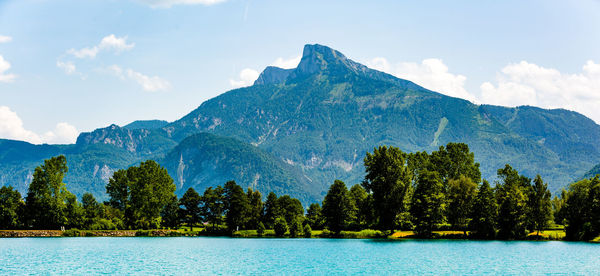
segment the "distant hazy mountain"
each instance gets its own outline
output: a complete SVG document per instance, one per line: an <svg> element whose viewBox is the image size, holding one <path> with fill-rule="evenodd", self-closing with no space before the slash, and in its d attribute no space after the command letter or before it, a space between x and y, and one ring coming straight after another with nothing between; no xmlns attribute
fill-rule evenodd
<svg viewBox="0 0 600 276"><path fill-rule="evenodd" d="M582 179L595 177L596 175L600 175L600 164L598 164L585 174L582 178Z"/></svg>
<svg viewBox="0 0 600 276"><path fill-rule="evenodd" d="M10 168L7 173L0 171L0 184L25 187L27 179L10 175L10 171L19 171L22 177L46 156L68 151L72 160L78 160L77 169L71 171L69 181L78 181L82 193L89 184L92 191L98 194L103 192L93 180L102 168L108 173L149 158L160 160L178 184L179 193L188 186L203 187L234 179L244 186L253 186L265 193L271 190L294 195L310 200L320 200L329 185L337 178L349 184L359 183L364 175L362 160L366 152L379 145L394 145L405 151L431 151L449 142L466 142L474 152L484 178L493 179L497 169L508 163L530 177L540 174L554 192L582 175L600 161L600 126L581 114L564 110L548 110L527 106L512 108L474 104L468 101L443 95L385 73L370 69L347 58L339 52L322 45L306 45L299 66L294 69L267 67L252 86L233 90L207 101L179 120L166 124L162 121L135 122L125 127L111 126L80 135L75 146L36 146L12 141L0 143L0 168ZM122 161L112 160L111 155Z"/></svg>

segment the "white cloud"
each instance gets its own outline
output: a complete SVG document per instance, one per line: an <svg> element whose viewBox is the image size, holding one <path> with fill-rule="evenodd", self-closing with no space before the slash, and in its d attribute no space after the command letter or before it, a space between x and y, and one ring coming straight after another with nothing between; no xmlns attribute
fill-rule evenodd
<svg viewBox="0 0 600 276"><path fill-rule="evenodd" d="M476 101L475 96L469 93L464 87L465 82L467 78L465 76L454 74L449 72L448 68L441 59L432 58L423 60L421 63L409 62L403 62L396 64L391 64L384 58L378 57L366 62L367 66L393 75L400 78L409 80L428 89L450 96L462 98L474 102Z"/></svg>
<svg viewBox="0 0 600 276"><path fill-rule="evenodd" d="M166 90L170 87L170 83L168 81L157 76L153 76L151 77L129 69L127 71L127 76L131 79L135 80L145 91L161 91Z"/></svg>
<svg viewBox="0 0 600 276"><path fill-rule="evenodd" d="M12 41L12 37L8 36L0 35L0 43L7 43Z"/></svg>
<svg viewBox="0 0 600 276"><path fill-rule="evenodd" d="M505 66L498 75L495 85L490 82L486 82L481 85L481 101L485 103L510 106L531 105L546 108L563 108L578 111L600 123L600 76L600 65L590 60L582 68L582 73L566 74L552 68L547 68L525 61Z"/></svg>
<svg viewBox="0 0 600 276"><path fill-rule="evenodd" d="M68 62L57 61L56 66L59 68L63 69L67 75L71 75L77 73L76 66L72 63L74 62L66 61Z"/></svg>
<svg viewBox="0 0 600 276"><path fill-rule="evenodd" d="M253 69L248 68L244 68L240 73L239 76L239 80L230 79L229 81L231 86L235 88L243 87L252 85L254 82L259 76L259 72Z"/></svg>
<svg viewBox="0 0 600 276"><path fill-rule="evenodd" d="M281 57L278 58L270 65L275 66L280 68L287 69L296 68L298 65L301 59L301 56L297 56L289 59L285 59Z"/></svg>
<svg viewBox="0 0 600 276"><path fill-rule="evenodd" d="M15 81L13 80L17 77L15 74L5 73L11 68L11 64L7 61L4 59L2 55L0 55L0 82L2 82L9 83Z"/></svg>
<svg viewBox="0 0 600 276"><path fill-rule="evenodd" d="M139 0L137 1L148 5L149 5L154 8L169 8L174 5L196 5L198 4L208 6L224 2L227 0Z"/></svg>
<svg viewBox="0 0 600 276"><path fill-rule="evenodd" d="M97 54L101 51L112 51L116 53L119 53L123 51L131 50L135 45L135 43L127 44L127 36L121 37L117 37L113 34L105 36L98 45L91 47L86 47L78 50L70 49L66 52L78 58L95 58Z"/></svg>
<svg viewBox="0 0 600 276"><path fill-rule="evenodd" d="M162 91L170 89L170 83L166 80L157 76L153 76L151 77L135 71L131 69L123 70L120 66L116 65L112 65L108 67L108 70L116 76L123 80L128 79L133 80L141 86L143 90L152 92L157 91Z"/></svg>
<svg viewBox="0 0 600 276"><path fill-rule="evenodd" d="M7 106L0 106L0 138L26 141L35 144L49 143L56 144L61 144L74 143L79 133L75 127L67 123L63 122L57 124L54 130L46 132L42 135L39 135L32 131L25 129L22 121L18 115Z"/></svg>

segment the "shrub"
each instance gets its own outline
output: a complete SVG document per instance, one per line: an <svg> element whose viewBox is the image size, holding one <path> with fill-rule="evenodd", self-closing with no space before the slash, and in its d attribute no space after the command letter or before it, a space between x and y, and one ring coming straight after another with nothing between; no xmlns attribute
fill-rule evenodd
<svg viewBox="0 0 600 276"><path fill-rule="evenodd" d="M309 224L306 224L304 227L303 232L304 230L304 237L307 238L311 238L312 236L312 230Z"/></svg>
<svg viewBox="0 0 600 276"><path fill-rule="evenodd" d="M290 236L295 238L301 236L303 233L303 229L301 224L298 220L294 219L291 223L289 231L290 231Z"/></svg>
<svg viewBox="0 0 600 276"><path fill-rule="evenodd" d="M263 236L266 229L265 228L264 224L261 222L260 221L257 228L257 232L258 236Z"/></svg>
<svg viewBox="0 0 600 276"><path fill-rule="evenodd" d="M284 218L280 217L279 217L275 220L274 227L274 228L276 236L281 237L283 237L288 230L288 226Z"/></svg>
<svg viewBox="0 0 600 276"><path fill-rule="evenodd" d="M65 230L62 234L62 236L67 237L77 237L82 236L82 232L79 230L75 228L67 230Z"/></svg>

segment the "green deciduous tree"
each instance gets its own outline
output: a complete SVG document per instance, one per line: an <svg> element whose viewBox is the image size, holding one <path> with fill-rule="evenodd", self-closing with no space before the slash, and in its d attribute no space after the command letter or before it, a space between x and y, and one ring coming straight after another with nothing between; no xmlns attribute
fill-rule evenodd
<svg viewBox="0 0 600 276"><path fill-rule="evenodd" d="M354 184L350 189L348 193L349 198L351 203L352 209L351 221L349 227L356 230L368 228L370 221L372 218L372 207L369 201L370 200L369 195L363 187L358 184Z"/></svg>
<svg viewBox="0 0 600 276"><path fill-rule="evenodd" d="M181 222L182 212L180 208L179 202L176 196L174 194L172 197L164 207L161 213L161 226L171 228L175 228L179 226Z"/></svg>
<svg viewBox="0 0 600 276"><path fill-rule="evenodd" d="M283 217L279 217L275 219L274 223L274 227L275 235L279 237L283 237L288 230L288 226L286 221Z"/></svg>
<svg viewBox="0 0 600 276"><path fill-rule="evenodd" d="M544 183L540 175L537 175L533 182L532 188L529 197L528 205L529 211L528 217L531 222L532 230L537 231L537 235L539 236L540 231L544 230L549 224L552 220L552 211L551 194L546 183Z"/></svg>
<svg viewBox="0 0 600 276"><path fill-rule="evenodd" d="M82 204L84 211L84 228L89 229L91 225L92 225L102 218L104 214L104 209L102 204L98 203L94 196L90 193L84 193L82 197Z"/></svg>
<svg viewBox="0 0 600 276"><path fill-rule="evenodd" d="M219 225L223 222L223 214L225 210L225 203L224 190L221 186L217 186L214 190L211 186L204 191L202 198L202 214L205 219L208 223L212 225L212 229L215 230L215 227Z"/></svg>
<svg viewBox="0 0 600 276"><path fill-rule="evenodd" d="M289 195L283 195L277 199L277 205L280 210L280 215L284 217L289 226L291 224L292 220L297 219L303 220L304 209L301 203L298 199L290 197Z"/></svg>
<svg viewBox="0 0 600 276"><path fill-rule="evenodd" d="M323 201L323 214L327 228L337 234L348 226L352 219L353 206L349 197L345 183L339 180L335 180L331 186Z"/></svg>
<svg viewBox="0 0 600 276"><path fill-rule="evenodd" d="M467 227L471 217L472 205L477 192L477 184L469 177L462 175L457 179L452 179L448 181L448 189L447 196L448 202L447 215L448 221L454 229L463 230L466 236Z"/></svg>
<svg viewBox="0 0 600 276"><path fill-rule="evenodd" d="M406 163L406 154L396 147L391 147L381 146L374 149L373 153L368 152L364 160L364 164L366 169L366 175L362 185L365 189L373 195L373 205L378 224L379 229L393 231L397 215L407 210L408 197L411 186L411 180L412 174Z"/></svg>
<svg viewBox="0 0 600 276"><path fill-rule="evenodd" d="M301 222L297 219L293 219L290 225L289 232L290 230L290 236L295 238L303 235L303 228Z"/></svg>
<svg viewBox="0 0 600 276"><path fill-rule="evenodd" d="M241 186L237 185L234 181L229 181L224 185L225 207L225 218L227 226L230 232L232 232L244 227L246 223L247 219L247 213L249 209L249 203L248 199Z"/></svg>
<svg viewBox="0 0 600 276"><path fill-rule="evenodd" d="M160 215L164 208L172 199L175 190L175 186L172 179L164 168L154 161L149 160L141 163L139 167L131 167L126 170L120 170L114 173L106 187L107 193L110 197L109 204L125 213L125 222L129 228L157 228L160 224Z"/></svg>
<svg viewBox="0 0 600 276"><path fill-rule="evenodd" d="M311 238L312 236L312 229L310 225L309 224L305 224L303 230L305 239L306 238Z"/></svg>
<svg viewBox="0 0 600 276"><path fill-rule="evenodd" d="M267 198L264 205L265 211L263 222L267 228L272 229L274 226L275 219L280 216L281 216L281 209L278 202L278 198L276 194L272 192L270 192L267 196Z"/></svg>
<svg viewBox="0 0 600 276"><path fill-rule="evenodd" d="M526 233L527 221L527 205L531 179L520 175L508 163L504 168L498 170L498 176L502 182L496 183L496 196L499 207L498 214L498 226L499 230L498 234L501 239L518 239L524 237Z"/></svg>
<svg viewBox="0 0 600 276"><path fill-rule="evenodd" d="M264 215L264 208L262 200L262 194L258 191L254 191L249 187L247 191L247 196L249 201L248 220L246 228L251 229L257 229L258 225L263 217Z"/></svg>
<svg viewBox="0 0 600 276"><path fill-rule="evenodd" d="M318 229L323 229L324 223L324 219L322 214L322 210L319 204L317 203L311 203L307 211L306 218L306 223L312 226L311 227L311 228Z"/></svg>
<svg viewBox="0 0 600 276"><path fill-rule="evenodd" d="M592 203L594 200L590 196L596 193L591 190L600 183L598 177L591 179L584 179L571 184L568 189L566 200L564 208L566 239L571 240L590 240L596 236L596 232L592 226L592 209L593 211Z"/></svg>
<svg viewBox="0 0 600 276"><path fill-rule="evenodd" d="M193 231L193 225L200 223L201 219L201 209L200 205L202 200L201 196L191 187L189 187L179 201L179 205L182 207L181 212L183 220L185 221L190 228L191 231Z"/></svg>
<svg viewBox="0 0 600 276"><path fill-rule="evenodd" d="M66 157L62 155L45 160L43 165L37 167L34 172L32 181L29 187L27 195L25 200L26 204L26 215L28 219L28 224L38 229L57 229L63 226L67 223L67 218L65 215L65 210L67 206L67 199L71 194L67 191L66 186L62 181L65 174L68 172Z"/></svg>
<svg viewBox="0 0 600 276"><path fill-rule="evenodd" d="M13 229L17 228L22 227L21 218L25 204L19 192L11 186L4 186L0 188L0 229Z"/></svg>
<svg viewBox="0 0 600 276"><path fill-rule="evenodd" d="M479 168L479 163L474 162L474 153L470 152L468 145L463 143L448 143L445 147L441 146L438 151L432 152L430 156L428 166L429 164L428 170L433 171L437 171L444 182L445 183L452 179L458 179L462 175L472 179L475 183L479 183L481 179L481 174Z"/></svg>
<svg viewBox="0 0 600 276"><path fill-rule="evenodd" d="M444 219L445 203L444 186L437 172L421 171L418 178L417 183L413 197L410 211L414 219L415 227L415 231L418 235L427 237L431 236L432 232L437 224L442 223Z"/></svg>
<svg viewBox="0 0 600 276"><path fill-rule="evenodd" d="M469 224L469 227L473 232L474 237L486 239L491 239L495 237L496 231L497 205L493 190L487 181L484 180L478 191L474 201L471 216L471 220Z"/></svg>

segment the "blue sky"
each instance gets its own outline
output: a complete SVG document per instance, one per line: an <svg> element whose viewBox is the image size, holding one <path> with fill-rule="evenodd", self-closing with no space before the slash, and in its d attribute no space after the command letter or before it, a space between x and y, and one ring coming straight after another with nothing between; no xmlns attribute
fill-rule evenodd
<svg viewBox="0 0 600 276"><path fill-rule="evenodd" d="M88 131L114 123L121 125L140 119L176 120L209 99L233 88L250 84L265 66L273 64L293 68L305 43L319 43L337 49L350 58L448 95L465 98L474 102L514 106L527 105L576 110L600 123L600 10L600 1L348 1L149 0L0 0L0 138L20 139L36 143L72 143L79 132Z"/></svg>

